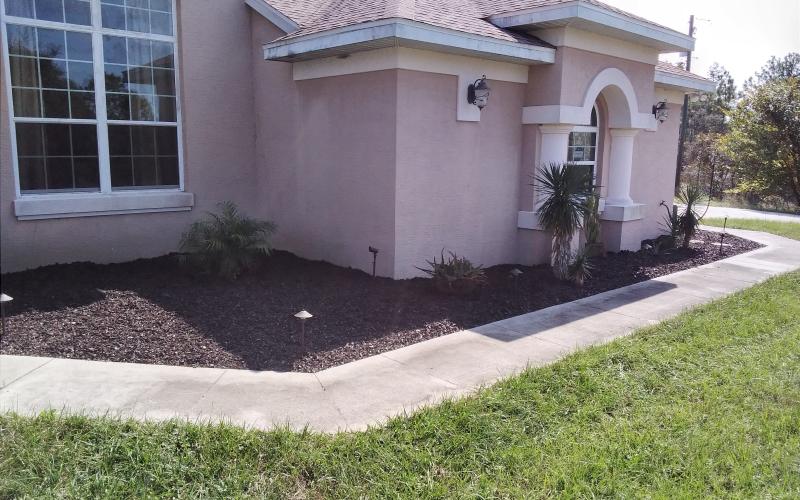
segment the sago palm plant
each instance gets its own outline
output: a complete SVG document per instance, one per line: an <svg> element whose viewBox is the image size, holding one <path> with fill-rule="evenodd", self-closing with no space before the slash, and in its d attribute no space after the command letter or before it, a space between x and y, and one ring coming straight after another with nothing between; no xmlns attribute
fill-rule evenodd
<svg viewBox="0 0 800 500"><path fill-rule="evenodd" d="M269 255L272 249L270 241L276 229L275 223L253 219L241 214L235 204L229 201L219 204L220 214L209 212L204 219L193 223L187 232L183 234L180 247L182 261L198 265L206 271L230 279L235 279L245 270L252 268L259 256Z"/></svg>
<svg viewBox="0 0 800 500"><path fill-rule="evenodd" d="M594 187L591 172L585 169L570 168L570 164L550 163L535 176L535 188L543 199L537 210L539 222L543 229L552 233L553 237L552 249L553 253L552 265L554 273L557 278L565 280L569 278L569 268L572 258L571 241L576 233L582 226L582 217L586 210L586 202L593 194Z"/></svg>

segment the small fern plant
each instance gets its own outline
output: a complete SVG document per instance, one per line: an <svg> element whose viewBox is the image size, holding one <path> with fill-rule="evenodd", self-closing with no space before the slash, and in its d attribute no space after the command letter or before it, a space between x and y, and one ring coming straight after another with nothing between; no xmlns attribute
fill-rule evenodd
<svg viewBox="0 0 800 500"><path fill-rule="evenodd" d="M182 237L180 245L181 262L196 265L209 273L233 280L240 276L242 272L253 268L259 257L267 256L272 252L271 239L277 228L273 222L250 218L240 213L236 205L229 201L218 204L220 213L209 212L204 219L194 222Z"/></svg>

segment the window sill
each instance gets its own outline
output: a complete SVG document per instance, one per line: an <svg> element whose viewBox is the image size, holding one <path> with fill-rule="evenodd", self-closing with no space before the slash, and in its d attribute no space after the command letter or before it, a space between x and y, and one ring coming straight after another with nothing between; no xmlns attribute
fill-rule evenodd
<svg viewBox="0 0 800 500"><path fill-rule="evenodd" d="M84 217L126 214L186 211L191 210L194 205L194 194L176 191L140 191L136 192L121 192L110 194L85 194L24 195L13 202L16 216L18 220L33 220Z"/></svg>

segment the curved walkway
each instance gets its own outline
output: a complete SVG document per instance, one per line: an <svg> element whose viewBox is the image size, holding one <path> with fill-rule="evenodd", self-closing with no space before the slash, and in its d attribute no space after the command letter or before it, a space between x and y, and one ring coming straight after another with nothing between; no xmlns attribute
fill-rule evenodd
<svg viewBox="0 0 800 500"><path fill-rule="evenodd" d="M764 243L765 248L692 269L431 340L312 374L264 372L228 369L194 368L0 355L0 410L31 414L50 408L86 413L152 419L222 420L264 429L287 424L295 429L307 426L318 431L357 430L445 398L458 397L532 366L547 364L585 346L606 342L694 307L748 287L774 275L800 268L800 242L762 233L730 229L731 233Z"/></svg>

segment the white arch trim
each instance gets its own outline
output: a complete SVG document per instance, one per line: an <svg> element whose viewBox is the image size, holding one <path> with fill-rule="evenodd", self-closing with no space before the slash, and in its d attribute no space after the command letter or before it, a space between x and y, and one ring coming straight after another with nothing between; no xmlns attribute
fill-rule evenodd
<svg viewBox="0 0 800 500"><path fill-rule="evenodd" d="M626 75L617 68L606 68L596 75L588 87L581 106L559 105L530 106L523 108L523 124L563 124L586 125L590 123L591 111L598 97L602 93L606 100L608 107L608 123L610 128L623 128L656 130L656 121L652 114L639 112L638 101L632 84Z"/></svg>

